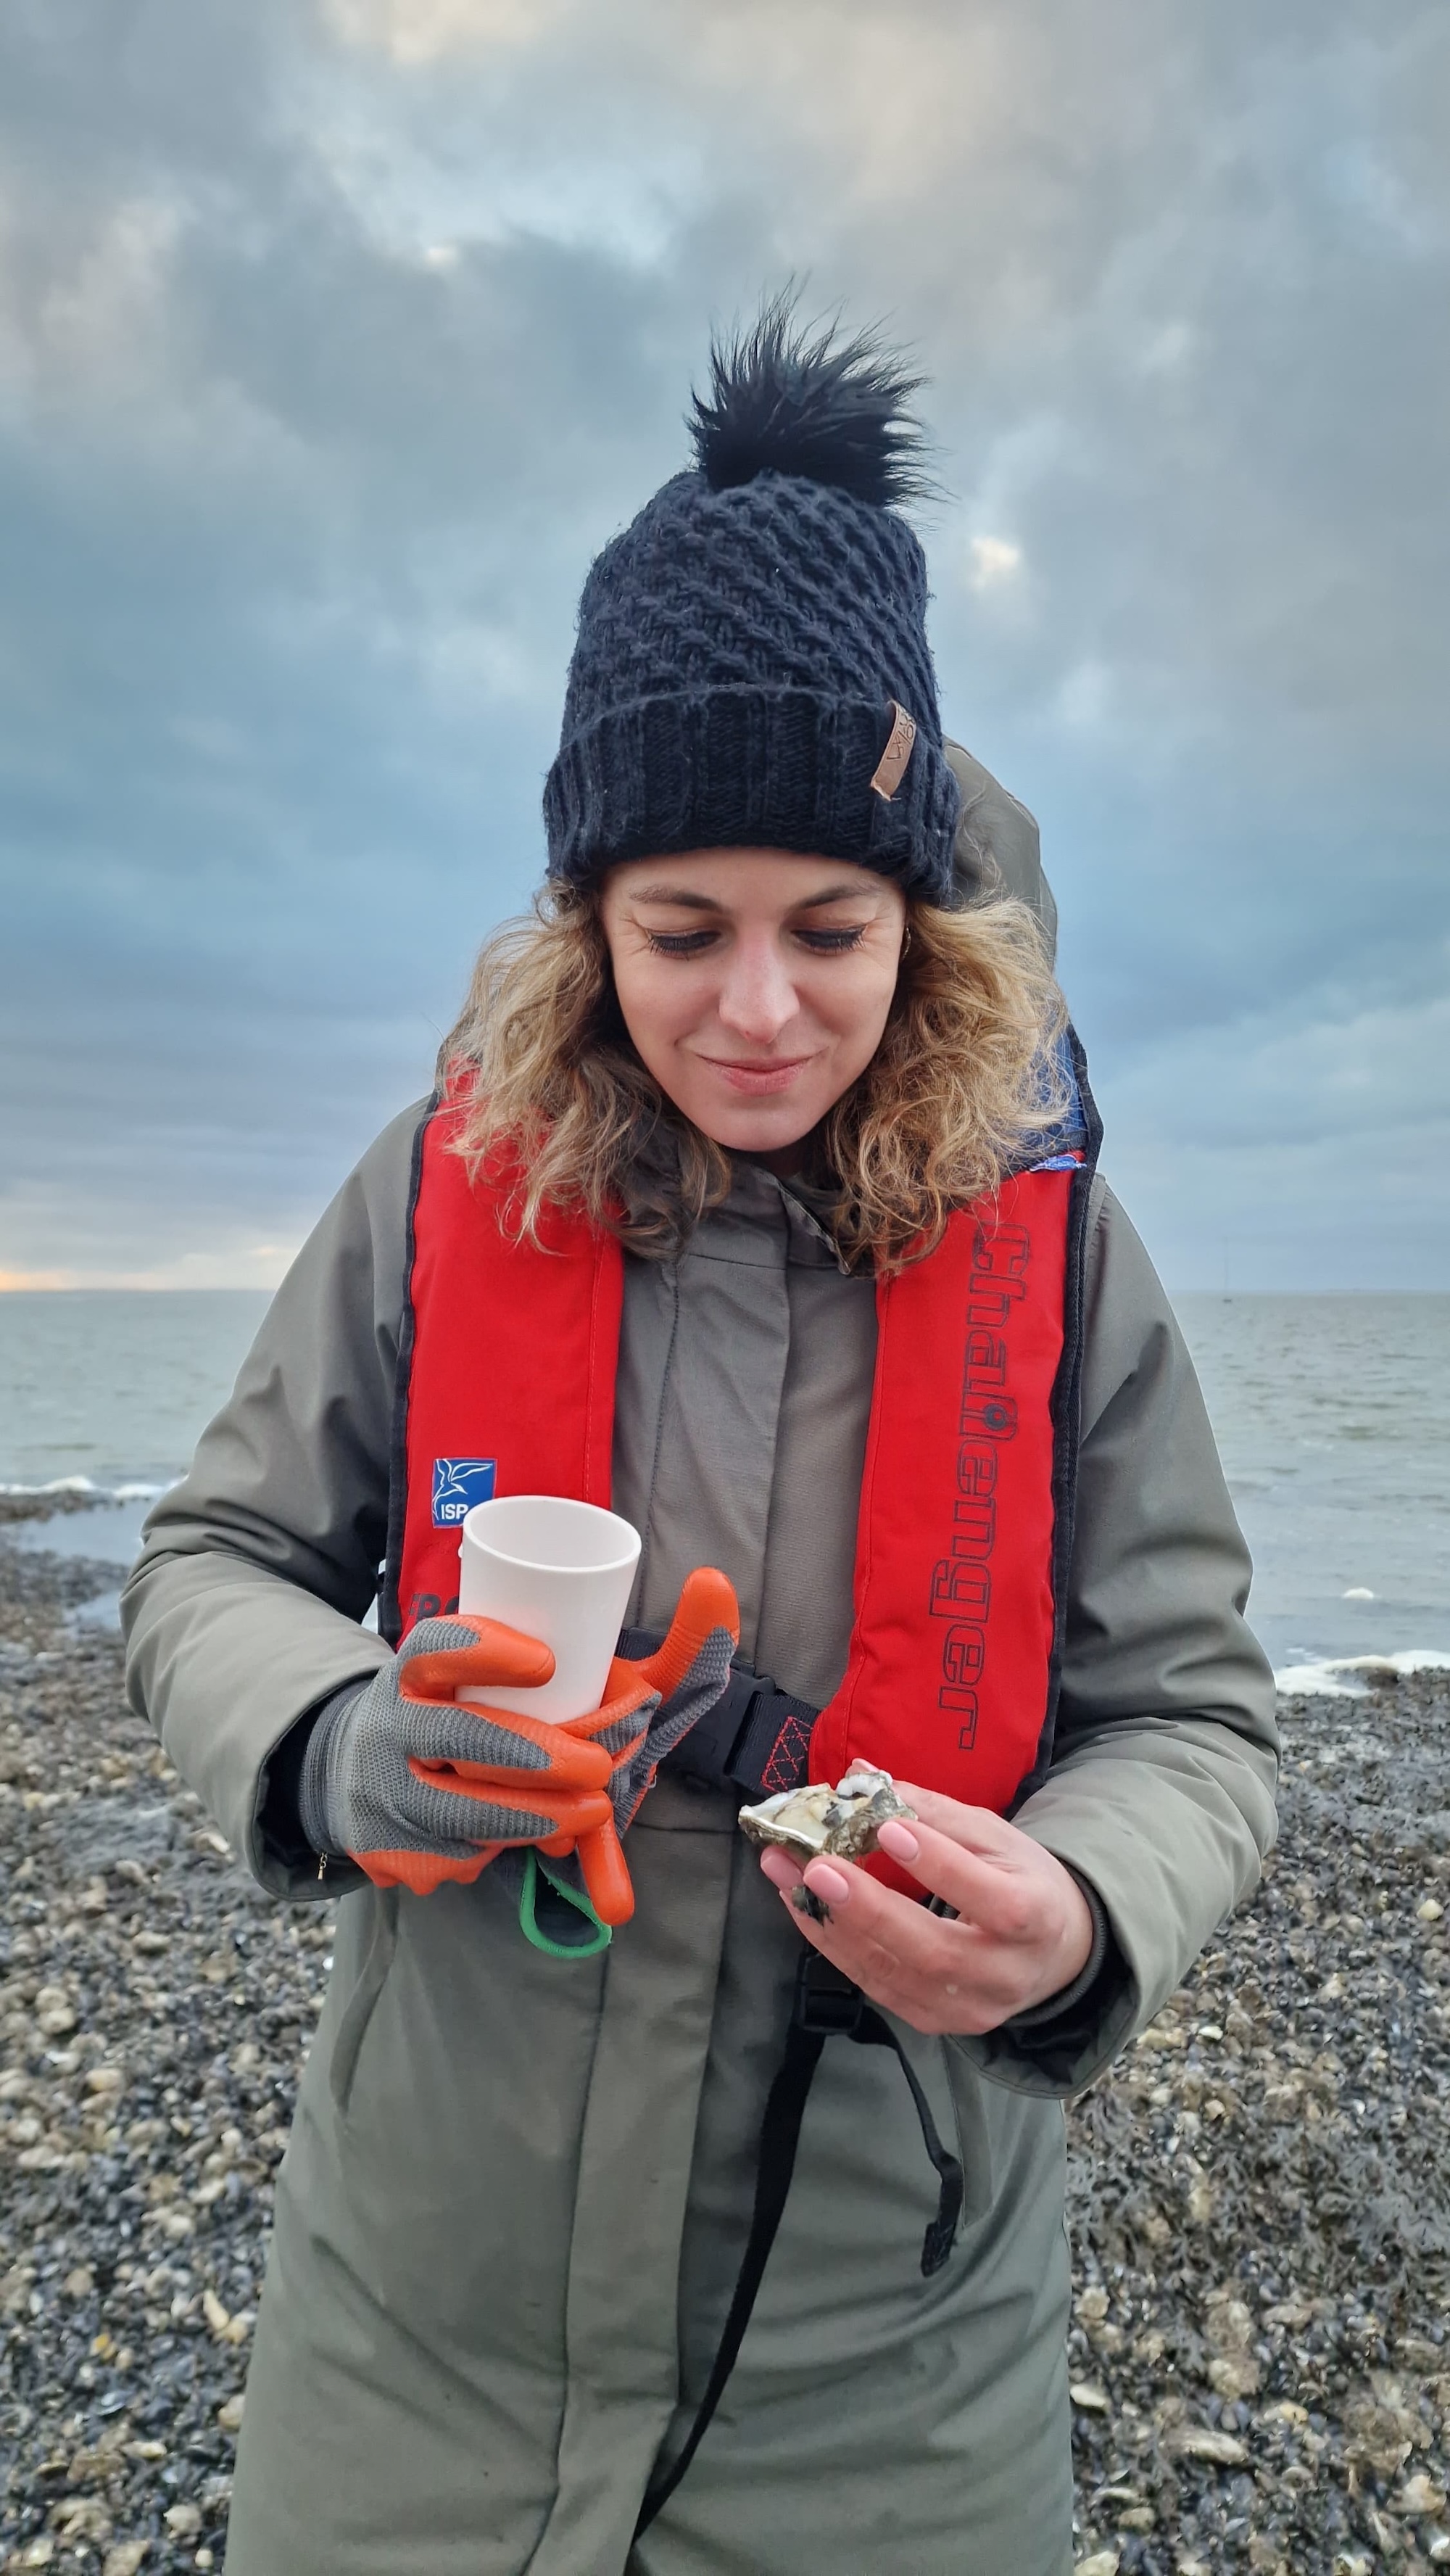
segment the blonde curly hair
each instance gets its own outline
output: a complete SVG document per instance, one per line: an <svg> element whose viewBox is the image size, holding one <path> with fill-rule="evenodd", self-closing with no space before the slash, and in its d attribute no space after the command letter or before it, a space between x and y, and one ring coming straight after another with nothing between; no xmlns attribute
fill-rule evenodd
<svg viewBox="0 0 1450 2576"><path fill-rule="evenodd" d="M638 1058L618 1007L597 889L550 885L537 898L532 916L506 923L483 945L462 1014L440 1051L439 1070L463 1110L454 1143L475 1171L502 1152L517 1176L509 1217L520 1236L534 1241L546 1206L582 1213L641 1254L669 1257L702 1214L729 1194L731 1158L676 1109ZM936 1248L952 1209L991 1189L1063 1115L1066 1091L1055 1054L1066 1016L1035 917L1024 903L1000 896L956 912L908 899L908 938L884 1032L872 1061L827 1114L812 1143L811 1173L838 1189L832 1232L847 1266L888 1275Z"/></svg>

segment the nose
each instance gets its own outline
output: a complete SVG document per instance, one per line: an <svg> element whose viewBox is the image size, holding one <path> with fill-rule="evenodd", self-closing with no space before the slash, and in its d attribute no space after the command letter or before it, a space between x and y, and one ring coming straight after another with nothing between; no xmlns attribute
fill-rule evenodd
<svg viewBox="0 0 1450 2576"><path fill-rule="evenodd" d="M794 981L773 932L762 930L741 935L730 951L718 999L718 1016L723 1026L753 1045L770 1045L796 1015L799 1007Z"/></svg>

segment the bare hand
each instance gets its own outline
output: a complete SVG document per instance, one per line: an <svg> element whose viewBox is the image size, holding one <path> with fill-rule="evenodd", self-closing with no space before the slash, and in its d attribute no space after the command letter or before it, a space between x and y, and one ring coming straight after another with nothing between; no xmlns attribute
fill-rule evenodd
<svg viewBox="0 0 1450 2576"><path fill-rule="evenodd" d="M1091 1953L1094 1931L1091 1908L1072 1874L1050 1853L997 1815L900 1781L896 1784L920 1823L889 1822L879 1830L879 1847L931 1892L955 1908L958 1920L940 1917L844 1860L813 1859L803 1870L778 1846L765 1849L760 1865L787 1903L803 1883L828 1911L823 1923L791 1907L803 1935L881 2007L925 2034L980 2034L1059 1992L1080 1974Z"/></svg>

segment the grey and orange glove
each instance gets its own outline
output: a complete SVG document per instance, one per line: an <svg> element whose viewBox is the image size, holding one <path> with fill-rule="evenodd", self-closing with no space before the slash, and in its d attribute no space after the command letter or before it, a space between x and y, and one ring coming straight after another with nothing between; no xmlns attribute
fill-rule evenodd
<svg viewBox="0 0 1450 2576"><path fill-rule="evenodd" d="M376 1884L427 1893L446 1881L471 1881L502 1852L530 1845L556 1861L576 1855L585 1890L601 1923L619 1925L633 1914L633 1892L619 1839L652 1783L659 1764L723 1693L739 1631L733 1587L715 1569L697 1569L686 1581L668 1634L659 1648L643 1661L613 1660L600 1708L563 1724L454 1700L457 1690L541 1685L555 1669L549 1648L492 1620L461 1614L419 1622L375 1680L323 1710L306 1749L300 1781L301 1822L314 1850L349 1854Z"/></svg>

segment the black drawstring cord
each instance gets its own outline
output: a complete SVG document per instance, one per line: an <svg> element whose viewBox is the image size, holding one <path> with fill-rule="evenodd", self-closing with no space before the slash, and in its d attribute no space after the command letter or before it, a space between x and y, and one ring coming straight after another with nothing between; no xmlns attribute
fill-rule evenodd
<svg viewBox="0 0 1450 2576"><path fill-rule="evenodd" d="M930 2278L948 2259L963 2205L962 2165L941 2143L924 2091L898 2037L858 1989L815 1952L807 1952L798 1969L795 2000L783 2058L768 2096L761 2132L751 2224L735 2288L702 2400L681 2450L667 2471L647 2490L634 2531L635 2540L649 2527L686 2473L715 2412L739 2354L789 2192L810 2087L826 2037L840 2035L866 2045L887 2045L895 2052L910 2088L928 2155L939 2178L938 2209L924 2236L920 2270Z"/></svg>
<svg viewBox="0 0 1450 2576"><path fill-rule="evenodd" d="M887 2044L895 2053L913 2098L926 2151L940 2181L938 2212L925 2231L921 2261L922 2274L929 2278L946 2264L960 2219L965 2192L961 2162L942 2145L924 2090L898 2036L878 2013L865 2006L858 2026L848 2034L861 2044Z"/></svg>

